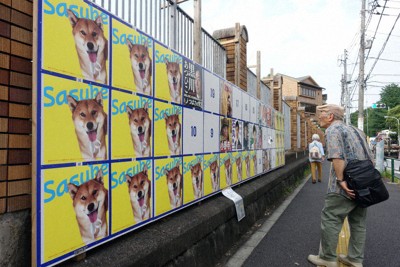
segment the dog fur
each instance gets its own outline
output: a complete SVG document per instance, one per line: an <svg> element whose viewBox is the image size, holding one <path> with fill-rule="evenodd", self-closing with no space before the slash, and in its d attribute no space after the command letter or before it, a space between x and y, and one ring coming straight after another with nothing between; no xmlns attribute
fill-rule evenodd
<svg viewBox="0 0 400 267"><path fill-rule="evenodd" d="M127 45L129 49L130 55L130 60L133 74L137 92L147 95L152 95L151 88L152 65L151 60L148 49L147 42L143 45L139 44L134 44L127 38Z"/></svg>
<svg viewBox="0 0 400 267"><path fill-rule="evenodd" d="M135 221L137 223L150 219L151 207L150 201L151 197L151 182L148 177L147 169L147 165L145 165L142 171L138 173L133 176L126 175L126 182L127 182L131 205Z"/></svg>
<svg viewBox="0 0 400 267"><path fill-rule="evenodd" d="M181 78L182 76L179 63L175 62L169 62L166 58L165 61L168 80L169 91L171 99L171 101L177 103L181 103L182 87Z"/></svg>
<svg viewBox="0 0 400 267"><path fill-rule="evenodd" d="M167 170L166 168L165 172L168 190L169 199L170 201L170 205L172 209L179 207L182 205L182 175L180 171L179 164L179 163L175 164L177 165L170 170Z"/></svg>
<svg viewBox="0 0 400 267"><path fill-rule="evenodd" d="M248 179L251 175L250 172L250 159L248 154L245 158L246 170L246 175Z"/></svg>
<svg viewBox="0 0 400 267"><path fill-rule="evenodd" d="M238 181L242 181L242 161L240 155L237 159L236 157L236 163L237 171Z"/></svg>
<svg viewBox="0 0 400 267"><path fill-rule="evenodd" d="M83 75L85 79L99 82L105 84L107 83L107 77L106 62L108 59L108 41L105 36L103 30L103 25L101 16L99 16L94 20L83 18L79 18L69 9L67 10L69 21L73 28L72 33L74 38L76 51L78 55L80 67ZM58 48L61 50L64 48Z"/></svg>
<svg viewBox="0 0 400 267"><path fill-rule="evenodd" d="M129 123L132 141L136 157L147 157L151 156L151 141L152 129L150 115L149 117L148 103L146 102L143 108L134 109L134 110L127 106L127 112L129 120Z"/></svg>
<svg viewBox="0 0 400 267"><path fill-rule="evenodd" d="M83 242L88 244L97 240L105 237L108 235L107 222L107 218L106 214L108 210L108 191L104 186L103 175L101 169L96 173L96 177L78 186L72 183L68 183L68 191L73 201L73 205L78 225Z"/></svg>
<svg viewBox="0 0 400 267"><path fill-rule="evenodd" d="M219 168L217 160L214 160L210 165L210 172L212 188L213 192L215 192L219 190L220 188L220 183Z"/></svg>
<svg viewBox="0 0 400 267"><path fill-rule="evenodd" d="M224 164L225 166L225 174L226 182L228 186L232 185L232 167L231 160L229 159L227 159Z"/></svg>
<svg viewBox="0 0 400 267"><path fill-rule="evenodd" d="M254 165L254 173L256 176L257 172L257 159L256 155L253 155L253 159L252 157Z"/></svg>
<svg viewBox="0 0 400 267"><path fill-rule="evenodd" d="M221 96L221 111L222 115L230 117L232 117L232 100L233 102L232 94L232 90L228 85L224 84Z"/></svg>
<svg viewBox="0 0 400 267"><path fill-rule="evenodd" d="M164 112L164 117L166 124L166 129L168 145L170 153L170 155L180 155L181 151L181 125L178 113L169 116L165 113Z"/></svg>
<svg viewBox="0 0 400 267"><path fill-rule="evenodd" d="M192 183L193 191L195 199L199 199L199 198L203 197L203 171L201 165L201 163L194 164L196 165L190 167L191 171Z"/></svg>
<svg viewBox="0 0 400 267"><path fill-rule="evenodd" d="M103 101L102 94L99 92L94 99L82 100L78 101L70 95L67 96L68 104L72 112L72 117L81 153L84 160L94 160L98 159L103 160L107 159L106 139L107 131L107 115L103 109Z"/></svg>

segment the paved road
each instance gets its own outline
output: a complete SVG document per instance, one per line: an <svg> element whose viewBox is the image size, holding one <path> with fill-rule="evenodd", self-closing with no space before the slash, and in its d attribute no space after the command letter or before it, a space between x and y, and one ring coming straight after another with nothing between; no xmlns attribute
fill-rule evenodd
<svg viewBox="0 0 400 267"><path fill-rule="evenodd" d="M254 267L260 266L312 266L307 260L308 254L317 254L320 236L320 213L323 206L324 196L326 192L330 162L323 163L323 183L312 184L309 178L304 185L292 199L271 216L250 239L225 265L231 267L236 266ZM368 208L367 230L364 267L400 267L400 185L387 184L390 195L389 201Z"/></svg>

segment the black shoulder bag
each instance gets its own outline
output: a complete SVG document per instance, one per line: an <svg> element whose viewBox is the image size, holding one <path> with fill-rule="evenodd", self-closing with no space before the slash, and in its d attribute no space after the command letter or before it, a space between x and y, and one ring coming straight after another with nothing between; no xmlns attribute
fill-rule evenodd
<svg viewBox="0 0 400 267"><path fill-rule="evenodd" d="M385 186L380 173L374 166L371 160L359 160L356 159L348 161L344 171L344 178L347 183L349 188L355 192L355 200L360 207L365 208L375 204L379 203L388 199L389 198L389 194ZM363 147L365 154L369 159L368 152L364 144L363 140L356 129L353 129L358 137Z"/></svg>

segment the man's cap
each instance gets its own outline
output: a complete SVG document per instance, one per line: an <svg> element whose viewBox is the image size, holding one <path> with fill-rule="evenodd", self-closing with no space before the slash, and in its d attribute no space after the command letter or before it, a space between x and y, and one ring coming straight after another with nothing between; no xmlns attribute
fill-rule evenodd
<svg viewBox="0 0 400 267"><path fill-rule="evenodd" d="M344 115L344 108L338 105L334 104L327 104L325 105L317 106L317 111L321 112L325 112L334 114L337 117L343 119Z"/></svg>

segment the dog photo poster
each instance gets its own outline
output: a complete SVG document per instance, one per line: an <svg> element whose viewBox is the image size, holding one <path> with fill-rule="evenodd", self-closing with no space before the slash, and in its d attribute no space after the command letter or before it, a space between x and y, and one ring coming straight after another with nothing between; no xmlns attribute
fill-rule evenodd
<svg viewBox="0 0 400 267"><path fill-rule="evenodd" d="M144 96L126 93L117 90L113 90L113 97L111 107L112 120L111 128L112 134L111 141L113 145L111 153L112 159L137 158L150 157L152 156L153 134L152 128L153 106L153 100Z"/></svg>
<svg viewBox="0 0 400 267"><path fill-rule="evenodd" d="M183 167L182 157L176 157L172 158L166 158L158 159L154 160L155 199L155 216L158 216L175 209L181 207L183 203L183 178L182 165Z"/></svg>
<svg viewBox="0 0 400 267"><path fill-rule="evenodd" d="M231 153L220 153L220 188L222 189L230 186L233 185L233 172L232 174L233 166L233 158Z"/></svg>
<svg viewBox="0 0 400 267"><path fill-rule="evenodd" d="M198 155L196 156L184 156L183 159L184 194L184 205L198 199L202 198L204 196L203 167L203 155Z"/></svg>
<svg viewBox="0 0 400 267"><path fill-rule="evenodd" d="M161 156L174 156L182 154L182 115L183 111L181 106L174 105L167 103L159 101L154 101L155 105L154 116L154 137L156 142L154 144L154 154L156 157Z"/></svg>
<svg viewBox="0 0 400 267"><path fill-rule="evenodd" d="M43 195L41 204L43 208L41 215L41 222L44 226L42 236L43 260L46 262L72 251L107 237L109 234L108 184L109 178L109 168L108 164L91 165L67 167L42 170L41 174L42 178L41 191Z"/></svg>
<svg viewBox="0 0 400 267"><path fill-rule="evenodd" d="M43 35L42 46L46 49L42 49L43 55L43 68L47 70L79 78L104 84L108 84L109 79L108 75L109 65L109 42L110 20L108 15L90 5L86 4L84 1L72 0L67 2L53 1L43 1Z"/></svg>
<svg viewBox="0 0 400 267"><path fill-rule="evenodd" d="M183 105L195 108L201 110L203 106L202 101L203 90L202 89L203 82L202 81L202 69L200 66L185 58L184 57L183 64Z"/></svg>
<svg viewBox="0 0 400 267"><path fill-rule="evenodd" d="M151 38L114 18L112 21L112 50L113 54L112 61L112 86L118 88L125 89L142 94L150 96L153 95L153 42Z"/></svg>
<svg viewBox="0 0 400 267"><path fill-rule="evenodd" d="M102 160L106 160L108 156L108 114L109 92L107 88L101 87L94 85L61 78L54 76L42 74L42 118L41 122L43 131L42 136L43 155L42 159L44 164L50 164L87 161Z"/></svg>
<svg viewBox="0 0 400 267"><path fill-rule="evenodd" d="M152 160L142 160L138 161L132 161L112 163L111 184L112 194L113 198L111 203L112 207L112 233L116 233L120 231L128 228L136 224L145 222L152 218L153 209L152 198Z"/></svg>
<svg viewBox="0 0 400 267"><path fill-rule="evenodd" d="M204 162L203 168L204 184L204 194L205 196L218 191L220 190L220 184L219 163L219 154L207 154L203 156Z"/></svg>
<svg viewBox="0 0 400 267"><path fill-rule="evenodd" d="M154 58L155 66L155 92L154 96L159 99L174 103L181 104L182 102L182 67L183 61L182 56L174 52L163 45L155 41L155 60Z"/></svg>

